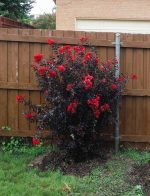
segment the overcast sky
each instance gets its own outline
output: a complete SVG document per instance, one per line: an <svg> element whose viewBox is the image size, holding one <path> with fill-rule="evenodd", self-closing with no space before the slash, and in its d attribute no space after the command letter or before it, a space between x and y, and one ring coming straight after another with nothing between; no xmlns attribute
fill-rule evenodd
<svg viewBox="0 0 150 196"><path fill-rule="evenodd" d="M53 9L55 5L53 1L54 0L34 0L36 1L33 5L33 7L30 13L32 15L37 15L45 13L49 13L52 12L52 8Z"/></svg>

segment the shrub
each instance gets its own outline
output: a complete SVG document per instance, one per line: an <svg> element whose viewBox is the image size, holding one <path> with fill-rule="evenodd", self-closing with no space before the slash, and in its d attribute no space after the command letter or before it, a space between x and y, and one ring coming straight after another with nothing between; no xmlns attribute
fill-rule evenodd
<svg viewBox="0 0 150 196"><path fill-rule="evenodd" d="M45 60L43 54L37 54L33 57L35 62L32 66L38 81L40 89L44 93L45 105L35 105L28 101L26 99L24 95L17 95L17 101L29 106L29 112L24 114L25 118L32 122L36 122L36 129L38 134L43 130L48 130L54 134L59 139L58 146L66 149L74 155L75 151L79 156L79 152L84 153L89 151L94 148L96 138L102 129L108 129L110 125L114 123L115 119L114 117L116 101L121 95L129 76L122 74L116 78L115 73L117 66L117 60L109 60L102 64L98 58L94 47L88 45L89 49L87 53L84 46L88 44L86 38L81 38L81 42L79 45L72 47L68 45L64 46L59 45L49 38L48 43L55 53Z"/></svg>

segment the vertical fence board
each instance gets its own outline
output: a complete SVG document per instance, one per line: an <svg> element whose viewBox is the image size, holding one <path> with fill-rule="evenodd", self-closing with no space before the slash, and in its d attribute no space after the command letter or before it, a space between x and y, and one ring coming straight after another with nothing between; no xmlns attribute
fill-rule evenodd
<svg viewBox="0 0 150 196"><path fill-rule="evenodd" d="M8 78L8 82L14 82L18 83L18 43L16 42L10 42L12 43L8 43L8 74L7 72ZM16 103L16 96L18 93L18 91L16 90L8 90L8 127L9 125L12 129L13 130L18 130L18 104L14 104ZM18 29L8 29L8 34L13 35L18 35Z"/></svg>
<svg viewBox="0 0 150 196"><path fill-rule="evenodd" d="M1 41L0 48L0 81L3 82L7 82L7 42L3 41L2 43ZM0 89L0 126L7 126L7 110L8 112L7 103L7 88L6 90ZM1 32L2 33L5 35L7 34L7 29L2 29Z"/></svg>
<svg viewBox="0 0 150 196"><path fill-rule="evenodd" d="M30 54L29 43L27 42L25 43L19 43L19 56L18 54L19 62L19 67L18 74L19 82L20 84L29 83L30 77L30 66L29 62L30 58ZM29 123L24 117L23 113L27 110L28 110L28 107L24 108L26 107L22 104L18 104L19 109L18 111L19 121L18 126L19 132L23 132L25 130L29 130ZM29 31L28 29L24 30L20 29L19 31L19 35L29 35ZM29 96L29 92L27 91L18 91L19 94L23 94L26 95L27 99Z"/></svg>

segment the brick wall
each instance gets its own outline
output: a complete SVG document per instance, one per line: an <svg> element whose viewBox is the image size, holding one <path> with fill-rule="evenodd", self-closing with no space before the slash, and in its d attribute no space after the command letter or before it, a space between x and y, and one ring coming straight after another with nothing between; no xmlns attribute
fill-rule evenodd
<svg viewBox="0 0 150 196"><path fill-rule="evenodd" d="M112 19L133 20L150 20L150 0L57 0L56 3L57 7L56 16L56 29L59 30L75 30L75 24L76 18L85 19Z"/></svg>

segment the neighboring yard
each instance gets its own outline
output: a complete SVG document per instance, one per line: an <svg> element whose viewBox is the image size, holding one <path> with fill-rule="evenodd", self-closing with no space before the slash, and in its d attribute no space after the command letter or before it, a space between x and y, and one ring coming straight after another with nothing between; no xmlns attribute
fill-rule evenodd
<svg viewBox="0 0 150 196"><path fill-rule="evenodd" d="M44 147L20 147L19 150L16 146L16 152L8 152L8 148L5 148L4 151L0 150L0 195L7 196L26 196L30 195L35 196L42 196L76 195L84 195L115 196L138 196L147 195L144 192L144 187L140 185L141 181L144 185L144 177L145 179L145 191L149 186L150 184L148 184L149 180L150 180L148 176L140 176L138 180L136 175L139 173L139 168L137 173L133 169L133 165L137 164L138 169L142 164L149 163L145 166L149 169L150 152L140 152L131 149L127 150L122 150L118 155L114 155L99 167L92 170L91 174L89 176L79 177L64 175L59 171L55 171L41 172L37 170L33 169L29 169L28 164L37 155L47 151ZM145 172L147 175L150 171L145 168L143 171L148 170Z"/></svg>

